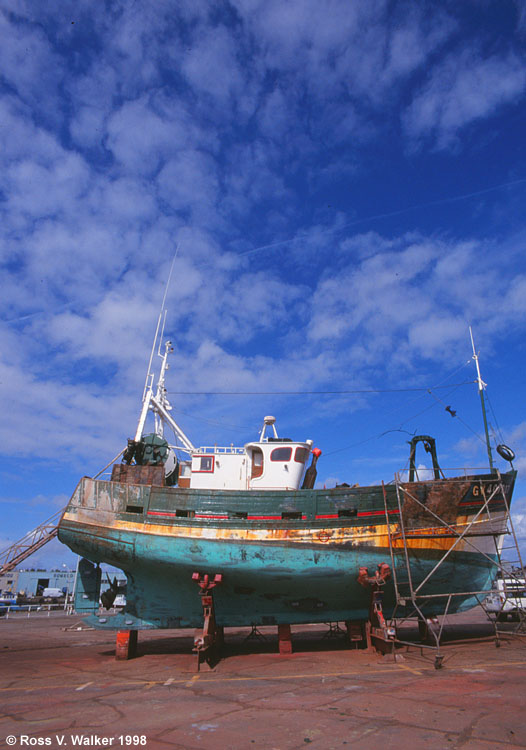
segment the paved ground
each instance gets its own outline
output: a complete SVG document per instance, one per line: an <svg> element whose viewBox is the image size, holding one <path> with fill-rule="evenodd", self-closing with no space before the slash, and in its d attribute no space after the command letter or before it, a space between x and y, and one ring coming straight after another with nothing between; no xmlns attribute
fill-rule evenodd
<svg viewBox="0 0 526 750"><path fill-rule="evenodd" d="M195 658L191 653L193 631L140 632L138 658L125 662L114 660L115 635L99 631L68 629L78 621L62 614L30 618L20 615L0 619L0 746L70 748L74 746L168 748L213 750L234 749L287 750L295 748L369 750L421 747L490 750L526 748L526 714L523 709L526 684L526 637L505 636L499 649L489 637L492 631L476 611L448 619L443 670L434 669L434 653L412 648L399 660L348 649L341 638L323 638L324 630L313 626L293 629L295 653L279 657L275 629L263 628L267 641L245 640L248 630L227 631L225 658L212 670L195 671ZM417 638L414 629L405 634Z"/></svg>

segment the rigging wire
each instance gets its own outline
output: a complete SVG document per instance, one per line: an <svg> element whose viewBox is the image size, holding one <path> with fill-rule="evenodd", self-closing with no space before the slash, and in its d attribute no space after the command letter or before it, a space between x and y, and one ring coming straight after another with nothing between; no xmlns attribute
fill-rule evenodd
<svg viewBox="0 0 526 750"><path fill-rule="evenodd" d="M169 391L173 395L292 395L348 395L354 393L380 393L417 392L422 394L388 412L387 417L403 409L407 409L408 405L422 398L433 390L451 388L446 397L450 395L459 388L465 385L472 385L478 381L470 380L454 384L445 384L446 381L470 364L471 359L449 372L433 389L425 388L393 389L369 389L338 391L294 392L270 392L262 393L234 392L230 393L224 392L185 392ZM371 436L343 448L339 448L334 451L325 452L326 457L331 455L363 445L377 439L390 432L398 431L403 432L400 428L408 422L433 408L437 404L433 404L400 423L399 428L393 428ZM192 415L175 408L177 412L209 424L225 427L223 423ZM230 425L230 429L243 431L248 428Z"/></svg>
<svg viewBox="0 0 526 750"><path fill-rule="evenodd" d="M351 445L328 452L323 453L326 456L333 455L365 444L381 437L391 432L399 431L402 432L408 432L400 428L422 414L430 410L436 406L435 402L423 410L401 422L399 428L390 429L371 436L361 441L359 441ZM456 390L460 386L453 387L452 385L453 390L447 394L448 396ZM394 413L405 407L399 407L390 413ZM426 393L433 395L429 388ZM408 433L409 434L413 435L416 433Z"/></svg>
<svg viewBox="0 0 526 750"><path fill-rule="evenodd" d="M457 415L454 417L459 420L470 432L485 445L487 444L484 439L467 423L461 418ZM445 402L443 401L430 390L429 393L432 397L436 399L437 402L441 404L445 407Z"/></svg>
<svg viewBox="0 0 526 750"><path fill-rule="evenodd" d="M448 380L470 364L470 360L469 360L453 370L434 386L431 390L434 390L446 388L452 388L454 390L445 395L447 396L451 395L458 388L465 384L472 384L477 381L467 381L466 383L458 384L454 384L442 385ZM387 413L386 417L404 409L411 404L421 400L424 396L428 394L429 389L426 389L426 393L415 398ZM432 404L416 414L413 415L399 424L400 427L433 408L434 404Z"/></svg>
<svg viewBox="0 0 526 750"><path fill-rule="evenodd" d="M245 426L237 425L230 425L221 421L217 421L208 419L203 417L199 417L194 414L189 413L181 410L172 406L172 410L191 419L208 424L214 426L218 426L225 429L237 431L242 432L246 432L249 428Z"/></svg>
<svg viewBox="0 0 526 750"><path fill-rule="evenodd" d="M302 395L341 395L387 393L421 392L425 393L430 391L429 387L418 387L416 388L376 389L361 389L318 391L255 391L251 392L245 391L233 391L229 392L225 391L166 391L170 395L231 396L279 396ZM474 379L457 384L441 385L434 386L432 390L449 388L454 386L459 387L466 385L470 385L476 382Z"/></svg>
<svg viewBox="0 0 526 750"><path fill-rule="evenodd" d="M471 364L471 359L454 369L447 375L432 389L426 389L426 393L430 393L431 391L448 387L454 389L448 393L447 396L451 395L453 392L463 385L468 384L473 384L477 382L476 380L458 384L450 384L447 386L443 385L446 381ZM371 436L362 441L360 441L344 448L339 449L324 454L327 456L362 445L377 439L390 432L395 431L403 431L394 429L385 431L379 434ZM437 404L433 404L421 411L400 423L399 428L406 424L417 417L433 408ZM389 416L405 408L410 404L420 400L423 396L421 395L411 400L404 405L393 410L385 416Z"/></svg>
<svg viewBox="0 0 526 750"><path fill-rule="evenodd" d="M342 395L376 393L385 393L418 392L420 395L401 406L397 407L385 416L394 414L402 409L406 409L408 405L428 395L435 399L434 403L399 423L399 427L387 430L333 451L325 452L326 457L332 455L364 445L381 437L391 432L408 432L400 428L439 404L446 408L446 403L433 392L435 391L449 389L445 397L447 398L462 386L475 384L478 380L469 380L458 383L444 383L473 361L470 359L452 371L436 385L431 388L375 389L357 389L337 391L302 391L280 392L194 392L170 391L169 394L184 395L231 395L235 396L256 395L269 395L273 396L294 395ZM248 429L237 425L230 425L189 414L176 408L177 412L209 424L239 431L244 431ZM464 427L471 432L485 445L483 438L468 424L461 418L455 415ZM494 415L493 407L489 404Z"/></svg>
<svg viewBox="0 0 526 750"><path fill-rule="evenodd" d="M356 442L349 446L324 453L325 456L333 455L340 452L356 447L360 446L377 439L391 432L408 432L401 429L402 425L406 424L417 417L435 407L437 403L433 403L425 409L412 416L400 423L399 428L393 428L371 436L363 440ZM242 427L238 425L226 425L222 422L211 420L201 417L197 417L174 407L175 411L186 416L208 424L238 431L245 431L249 428ZM464 384L451 385L452 389L447 395L448 396ZM390 414L395 413L401 409L406 408L407 404L393 410ZM426 394L431 392L428 388ZM406 434L415 434L409 432Z"/></svg>
<svg viewBox="0 0 526 750"><path fill-rule="evenodd" d="M400 423L400 427L401 427L419 416L435 407L436 404L431 404L431 405ZM458 386L451 385L452 389L445 395L448 397L458 390ZM434 389L430 389L426 392L432 395L432 390Z"/></svg>
<svg viewBox="0 0 526 750"><path fill-rule="evenodd" d="M358 446L379 438L390 432L401 431L401 427L408 422L433 408L436 404L432 404L416 414L400 423L398 428L392 428L381 433L371 436L365 440L335 451L327 452L324 455L329 455ZM250 428L239 425L230 425L223 422L208 419L191 414L175 407L172 407L177 413L201 422L226 429L241 432L245 432ZM453 390L447 393L448 396L463 385L472 384L477 381L467 381L457 384L443 385L444 381L453 376L460 370L464 368L469 362L462 365L451 372L433 388L452 388ZM388 416L406 408L410 404L421 399L422 394L415 399L413 399L387 413ZM316 394L325 395L344 394L349 393L346 391L332 392L301 392L301 395L311 395ZM407 389L384 389L380 390L368 390L367 393L386 392L403 392ZM424 394L428 393L430 389L417 389ZM259 395L288 395L281 392L277 394L272 393ZM295 392L291 395L300 395L300 392ZM199 395L220 395L211 393ZM178 393L170 391L169 394Z"/></svg>
<svg viewBox="0 0 526 750"><path fill-rule="evenodd" d="M495 412L487 391L486 390L485 394L495 425L497 434L501 443L505 442L502 432L499 426ZM493 436L495 440L495 433ZM493 432L493 425L492 430Z"/></svg>

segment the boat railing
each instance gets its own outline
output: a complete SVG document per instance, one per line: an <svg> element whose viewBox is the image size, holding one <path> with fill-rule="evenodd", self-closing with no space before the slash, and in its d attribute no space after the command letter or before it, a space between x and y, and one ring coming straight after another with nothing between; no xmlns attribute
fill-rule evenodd
<svg viewBox="0 0 526 750"><path fill-rule="evenodd" d="M240 447L228 446L202 446L193 454L224 454L243 455L245 452L244 448Z"/></svg>
<svg viewBox="0 0 526 750"><path fill-rule="evenodd" d="M479 480L481 475L486 475L488 480L494 480L494 475L489 473L488 467L461 467L445 468L441 467L440 470L444 478L449 479L457 479L462 480L476 475ZM416 475L415 481L420 482L425 482L442 481L434 479L434 469L426 467L421 467L415 471ZM409 472L406 470L404 471L395 473L394 483L398 482L407 483L408 481Z"/></svg>

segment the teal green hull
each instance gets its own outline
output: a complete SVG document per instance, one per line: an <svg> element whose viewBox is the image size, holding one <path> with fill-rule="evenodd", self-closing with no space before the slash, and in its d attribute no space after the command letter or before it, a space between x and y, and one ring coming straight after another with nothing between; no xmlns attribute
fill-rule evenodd
<svg viewBox="0 0 526 750"><path fill-rule="evenodd" d="M383 562L390 562L389 550L325 550L321 553L315 550L273 548L256 544L242 546L220 542L208 542L200 546L183 539L170 543L156 542L155 552L135 546L135 559L125 563L121 555L109 562L125 566L128 582L126 611L118 616L102 616L96 619L98 626L146 629L200 627L203 619L199 588L192 579L193 571L221 572L224 581L213 590L217 624L225 626L241 626L345 621L351 619L363 620L368 617L370 591L357 582L359 568L364 565L372 572ZM465 553L445 562L434 578L428 593L436 594L448 592L483 591L490 588L495 569L489 561L483 562L477 554ZM433 569L438 555L412 560L412 570L417 584ZM466 610L478 603L474 596L452 597L450 612ZM390 616L395 604L394 586L391 580L384 588L384 612ZM436 599L425 604L426 614L430 616L444 610L444 599ZM178 561L177 572L174 576L174 560Z"/></svg>

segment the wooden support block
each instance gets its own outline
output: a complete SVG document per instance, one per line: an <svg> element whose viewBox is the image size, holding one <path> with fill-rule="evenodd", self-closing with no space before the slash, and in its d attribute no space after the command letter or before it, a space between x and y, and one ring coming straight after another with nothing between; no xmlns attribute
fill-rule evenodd
<svg viewBox="0 0 526 750"><path fill-rule="evenodd" d="M349 642L356 644L365 644L365 634L364 621L358 620L346 620L345 624L347 632L347 638Z"/></svg>
<svg viewBox="0 0 526 750"><path fill-rule="evenodd" d="M292 652L291 627L289 624L278 625L278 633L279 651L280 655L291 654Z"/></svg>
<svg viewBox="0 0 526 750"><path fill-rule="evenodd" d="M137 630L121 630L117 632L115 658L118 660L127 660L136 656L137 648Z"/></svg>

